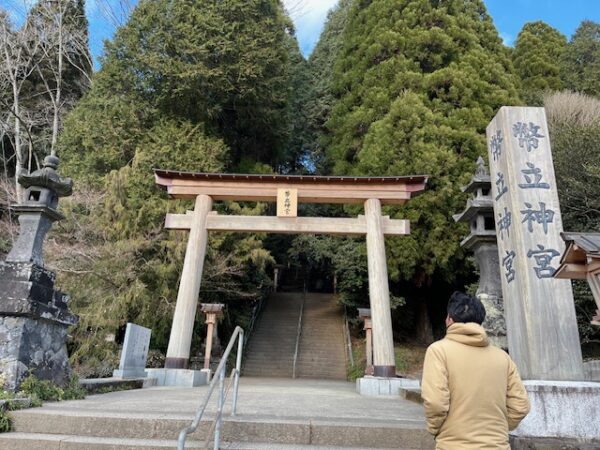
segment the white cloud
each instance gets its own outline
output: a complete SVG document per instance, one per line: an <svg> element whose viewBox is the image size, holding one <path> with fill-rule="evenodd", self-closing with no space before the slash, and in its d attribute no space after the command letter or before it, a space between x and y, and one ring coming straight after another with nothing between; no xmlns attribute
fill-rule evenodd
<svg viewBox="0 0 600 450"><path fill-rule="evenodd" d="M509 46L513 46L514 42L514 36L508 33L500 32L499 34L500 36L503 41L504 45Z"/></svg>

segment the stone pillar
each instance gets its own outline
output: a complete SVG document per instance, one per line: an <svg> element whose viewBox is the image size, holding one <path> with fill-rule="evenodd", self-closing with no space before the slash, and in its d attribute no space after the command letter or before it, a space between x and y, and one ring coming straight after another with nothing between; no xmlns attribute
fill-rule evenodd
<svg viewBox="0 0 600 450"><path fill-rule="evenodd" d="M196 197L195 207L192 217L192 222L184 262L181 279L165 363L165 368L188 368L191 343L200 287L208 237L206 226L206 219L212 208L212 198L206 195L200 195Z"/></svg>
<svg viewBox="0 0 600 450"><path fill-rule="evenodd" d="M384 237L381 221L381 202L377 199L368 199L364 205L367 232L366 234L368 265L370 302L372 318L374 361L374 375L382 377L395 377L395 360L391 316L387 267L386 260Z"/></svg>
<svg viewBox="0 0 600 450"><path fill-rule="evenodd" d="M55 274L43 267L43 240L53 222L64 218L57 210L59 197L68 196L72 194L72 180L59 177L55 170L58 165L58 158L49 156L44 159L43 168L32 173L20 175L18 182L26 189L23 202L15 207L14 211L19 215L20 233L5 262L0 263L0 371L4 376L4 388L13 391L18 390L23 379L31 373L40 379L53 381L58 384L65 384L70 376L70 368L66 346L68 328L78 322L78 317L68 310L69 296L54 289Z"/></svg>
<svg viewBox="0 0 600 450"><path fill-rule="evenodd" d="M552 278L565 246L560 236L562 224L545 112L543 108L523 107L502 107L487 129L490 169L494 191L494 209L509 351L524 379L553 380L584 380L584 374L571 285L569 281Z"/></svg>

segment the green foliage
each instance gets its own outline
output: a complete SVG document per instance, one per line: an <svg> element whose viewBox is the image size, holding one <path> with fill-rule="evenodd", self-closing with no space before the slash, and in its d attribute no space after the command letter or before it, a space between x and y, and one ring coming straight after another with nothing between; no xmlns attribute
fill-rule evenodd
<svg viewBox="0 0 600 450"><path fill-rule="evenodd" d="M576 31L563 54L561 65L561 75L566 88L575 91L596 96L600 96L600 24L589 20L584 20Z"/></svg>
<svg viewBox="0 0 600 450"><path fill-rule="evenodd" d="M61 172L74 176L79 181L99 186L103 184L102 177L111 171L116 170L130 163L134 156L136 148L141 141L154 116L152 108L141 101L117 95L113 96L98 92L96 87L101 83L96 83L90 93L79 102L73 112L66 117L64 130L60 138ZM97 78L102 77L102 71Z"/></svg>
<svg viewBox="0 0 600 450"><path fill-rule="evenodd" d="M452 220L452 215L463 208L466 200L459 188L469 180L477 156L485 154L485 127L501 105L519 103L516 78L508 55L481 1L461 1L433 2L421 0L353 2L342 37L343 47L335 64L334 93L337 99L327 126L329 134L326 138L328 159L335 174L370 175L397 175L426 174L431 176L427 191L402 208L390 207L383 210L392 217L410 219L412 235L387 240L388 266L392 280L406 280L418 286L432 284L433 280L450 281L459 278L465 270L463 251L459 248L460 236L465 234L465 228Z"/></svg>
<svg viewBox="0 0 600 450"><path fill-rule="evenodd" d="M326 164L324 149L322 143L326 129L325 124L329 119L335 101L332 88L333 82L334 66L343 43L341 39L352 0L341 0L329 13L321 35L309 59L310 87L305 109L308 116L307 127L307 151L313 164L318 172L323 172Z"/></svg>
<svg viewBox="0 0 600 450"><path fill-rule="evenodd" d="M63 388L63 395L62 400L78 400L86 398L86 390L80 385L78 377L74 375L70 378L68 382Z"/></svg>
<svg viewBox="0 0 600 450"><path fill-rule="evenodd" d="M81 399L85 398L86 394L85 390L79 385L78 378L74 376L70 378L67 384L63 387L59 386L48 380L41 380L33 375L29 375L22 383L20 389L19 395L24 394L30 396L34 405L39 405L39 402Z"/></svg>
<svg viewBox="0 0 600 450"><path fill-rule="evenodd" d="M22 393L24 393L41 401L58 401L63 399L64 395L64 390L60 387L49 381L45 380L41 380L30 374L22 383L20 389Z"/></svg>
<svg viewBox="0 0 600 450"><path fill-rule="evenodd" d="M12 421L8 413L4 412L0 412L0 433L9 432L12 430Z"/></svg>
<svg viewBox="0 0 600 450"><path fill-rule="evenodd" d="M289 261L295 266L303 269L308 273L319 274L323 275L329 273L334 274L337 278L337 287L342 294L340 298L342 304L349 306L364 306L368 301L368 293L366 247L364 240L347 237L341 237L306 235L300 235L293 240L288 250Z"/></svg>
<svg viewBox="0 0 600 450"><path fill-rule="evenodd" d="M202 172L237 170L271 174L275 166L293 171L302 151L302 139L291 140L303 126L300 120L294 127L290 119L303 109L303 100L294 94L305 85L304 65L289 21L277 0L186 1L146 0L139 2L127 24L118 30L113 41L106 44L105 56L90 91L69 116L60 143L64 174L74 177L81 194L62 203L68 223L52 233L62 251L49 261L60 273L61 286L72 295L72 307L82 318L73 333L75 343L71 361L78 372L90 376L108 376L118 361L114 335L128 320L153 329L151 346L160 351L166 350L188 233L165 231L162 223L167 212L183 213L194 206L189 201L171 200L155 186L152 168ZM202 302L218 301L229 305L220 330L225 333L248 318L248 309L270 284L264 268L274 260L262 245L261 235L211 234L201 290ZM265 205L215 204L220 213L260 214ZM205 327L199 316L194 333L193 349L197 349Z"/></svg>
<svg viewBox="0 0 600 450"><path fill-rule="evenodd" d="M563 89L563 83L560 77L560 62L567 44L566 37L557 30L541 21L526 23L518 36L512 57L515 69L522 81L521 96L527 105L541 105L542 100L541 96L546 91L557 91Z"/></svg>
<svg viewBox="0 0 600 450"><path fill-rule="evenodd" d="M283 152L288 139L288 107L291 71L288 66L290 51L290 22L284 15L280 3L274 0L189 1L146 0L139 3L127 24L118 30L114 41L107 43L103 65L88 96L74 111L62 142L63 151L74 173L88 176L94 173L102 175L108 170L121 167L130 161L141 138L161 117L194 124L202 124L207 135L221 138L230 149L230 167L235 167L245 157L275 166L284 156Z"/></svg>
<svg viewBox="0 0 600 450"><path fill-rule="evenodd" d="M288 112L289 122L287 138L287 148L280 157L278 171L284 173L310 173L314 171L312 155L310 151L310 139L308 123L310 118L310 111L306 108L312 92L310 67L300 52L296 38L290 35L288 39L289 52L288 77L290 81L290 88L288 94Z"/></svg>

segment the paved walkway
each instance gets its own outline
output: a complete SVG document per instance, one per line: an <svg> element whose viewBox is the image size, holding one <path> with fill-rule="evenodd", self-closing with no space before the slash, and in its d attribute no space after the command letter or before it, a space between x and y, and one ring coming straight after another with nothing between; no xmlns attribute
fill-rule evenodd
<svg viewBox="0 0 600 450"><path fill-rule="evenodd" d="M337 421L362 418L364 422L410 423L419 428L424 425L423 409L421 405L395 397L364 397L356 393L354 383L328 380L257 378L241 377L238 404L238 416L259 419L309 419L329 421ZM103 416L150 416L165 418L191 418L204 398L207 386L195 388L157 387L88 396L86 400L49 403L32 411L46 412L55 410L67 415L76 415L81 414ZM207 410L207 416L211 416L216 408L212 400Z"/></svg>

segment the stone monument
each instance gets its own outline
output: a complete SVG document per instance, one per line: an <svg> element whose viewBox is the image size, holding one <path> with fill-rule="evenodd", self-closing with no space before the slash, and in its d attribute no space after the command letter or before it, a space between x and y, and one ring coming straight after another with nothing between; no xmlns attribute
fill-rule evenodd
<svg viewBox="0 0 600 450"><path fill-rule="evenodd" d="M125 337L121 354L120 364L118 370L113 371L113 377L118 378L142 378L146 376L145 370L150 342L151 330L147 328L131 323L127 323Z"/></svg>
<svg viewBox="0 0 600 450"><path fill-rule="evenodd" d="M487 129L490 168L493 175L493 191L496 228L509 351L524 379L551 380L584 380L582 358L570 281L552 278L565 245L559 235L563 230L545 112L544 108L526 107L502 107Z"/></svg>
<svg viewBox="0 0 600 450"><path fill-rule="evenodd" d="M476 295L486 308L486 318L483 324L489 338L495 345L504 349L508 348L504 312L498 255L498 250L494 217L491 178L484 161L481 157L477 161L476 172L470 183L463 188L463 192L472 193L472 198L468 200L466 208L463 212L454 216L454 221L467 222L470 226L470 233L461 243L461 247L473 252L479 269L479 283Z"/></svg>
<svg viewBox="0 0 600 450"><path fill-rule="evenodd" d="M42 256L44 238L54 222L64 218L57 210L59 197L69 196L72 192L72 180L59 177L56 171L59 161L56 156L49 156L44 159L43 167L31 174L22 174L17 181L25 188L23 201L14 207L20 226L19 236L5 261L0 263L0 368L5 378L5 390L18 390L23 379L30 374L42 379L64 384L70 376L70 368L66 346L68 328L78 322L78 317L70 312L68 306L69 296L54 289L55 274L44 267Z"/></svg>
<svg viewBox="0 0 600 450"><path fill-rule="evenodd" d="M562 224L545 112L544 108L528 107L503 107L488 126L487 133L490 167L493 178L494 209L509 351L520 372L530 399L531 411L512 434L520 439L540 437L549 438L571 439L575 442L587 442L599 438L600 422L591 418L596 417L600 400L600 383L585 382L581 350L570 281L553 278L565 246L561 238Z"/></svg>

